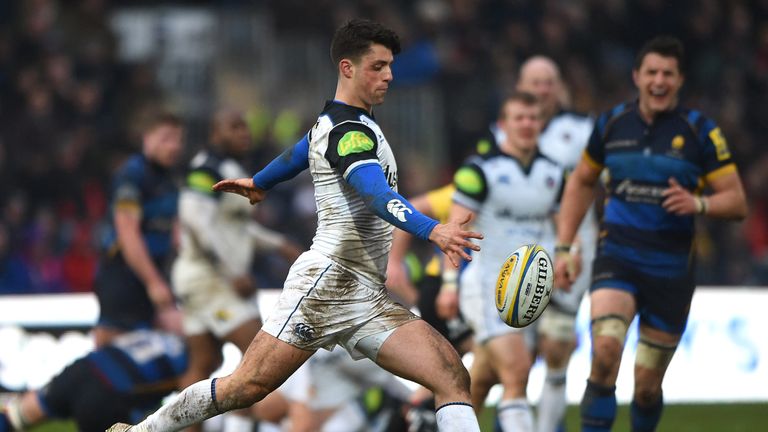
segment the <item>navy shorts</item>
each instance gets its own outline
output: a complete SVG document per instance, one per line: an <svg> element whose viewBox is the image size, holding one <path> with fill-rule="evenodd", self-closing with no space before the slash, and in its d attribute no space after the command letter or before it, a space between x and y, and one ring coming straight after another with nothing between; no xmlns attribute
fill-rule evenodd
<svg viewBox="0 0 768 432"><path fill-rule="evenodd" d="M95 280L95 291L100 308L99 325L124 330L130 330L152 328L155 316L155 310L144 285L124 261L120 255L113 258L102 259Z"/></svg>
<svg viewBox="0 0 768 432"><path fill-rule="evenodd" d="M155 394L122 394L113 389L104 379L102 374L84 357L68 366L38 393L39 400L46 415L54 419L73 419L77 424L79 432L102 432L116 422L133 423L142 419L146 412L158 406L163 396Z"/></svg>
<svg viewBox="0 0 768 432"><path fill-rule="evenodd" d="M590 292L603 288L615 288L629 292L634 295L637 303L637 309L641 323L671 334L682 334L685 329L695 285L694 276L689 272L678 277L668 278L655 276L645 273L634 267L614 258L600 254L594 261L592 283Z"/></svg>
<svg viewBox="0 0 768 432"><path fill-rule="evenodd" d="M442 276L435 276L425 275L418 284L419 295L417 305L422 319L433 327L451 343L456 349L460 346L462 342L472 336L472 331L460 315L454 320L448 322L438 317L435 303L442 284Z"/></svg>

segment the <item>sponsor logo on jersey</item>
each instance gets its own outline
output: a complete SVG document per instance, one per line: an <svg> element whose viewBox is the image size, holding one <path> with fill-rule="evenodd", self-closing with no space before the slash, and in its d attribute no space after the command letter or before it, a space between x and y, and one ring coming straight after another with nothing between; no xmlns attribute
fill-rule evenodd
<svg viewBox="0 0 768 432"><path fill-rule="evenodd" d="M406 222L406 213L411 214L414 212L398 199L391 199L387 204L387 211L397 218L401 222Z"/></svg>
<svg viewBox="0 0 768 432"><path fill-rule="evenodd" d="M605 149L628 148L633 147L638 145L638 140L614 140L606 143L605 145Z"/></svg>
<svg viewBox="0 0 768 432"><path fill-rule="evenodd" d="M398 176L396 170L391 169L390 165L386 165L384 169L384 174L387 182L390 187L391 188L396 191L397 190Z"/></svg>
<svg viewBox="0 0 768 432"><path fill-rule="evenodd" d="M345 133L339 141L337 148L339 156L346 156L355 153L361 153L373 149L375 143L364 132L358 131L352 131Z"/></svg>
<svg viewBox="0 0 768 432"><path fill-rule="evenodd" d="M727 143L719 127L715 127L712 131L709 132L709 137L712 141L715 147L717 159L721 161L729 159L731 156Z"/></svg>
<svg viewBox="0 0 768 432"><path fill-rule="evenodd" d="M663 199L663 192L667 187L635 183L628 179L623 179L616 187L614 191L616 195L623 197L625 201L632 202L639 202L651 204L660 204Z"/></svg>

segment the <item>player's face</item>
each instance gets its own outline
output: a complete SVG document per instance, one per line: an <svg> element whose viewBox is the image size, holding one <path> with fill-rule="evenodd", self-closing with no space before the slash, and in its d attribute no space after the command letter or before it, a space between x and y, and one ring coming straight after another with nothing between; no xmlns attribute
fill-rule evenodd
<svg viewBox="0 0 768 432"><path fill-rule="evenodd" d="M382 103L386 94L390 83L393 79L391 66L394 59L391 50L382 45L378 44L373 44L368 52L362 56L358 63L354 64L355 71L353 78L357 95L368 108Z"/></svg>
<svg viewBox="0 0 768 432"><path fill-rule="evenodd" d="M182 144L182 128L171 125L160 125L145 133L144 138L144 145L145 151L150 159L165 167L172 167L178 162L182 154L183 147Z"/></svg>
<svg viewBox="0 0 768 432"><path fill-rule="evenodd" d="M555 69L548 64L538 64L532 65L521 75L518 87L519 90L531 93L537 97L541 105L547 112L554 113L559 103L560 92L562 91L560 79Z"/></svg>
<svg viewBox="0 0 768 432"><path fill-rule="evenodd" d="M676 58L663 56L657 53L649 53L644 57L639 69L633 71L633 78L639 93L639 103L641 112L646 116L651 118L659 113L673 109L677 104L679 91L683 84L684 78L681 72Z"/></svg>
<svg viewBox="0 0 768 432"><path fill-rule="evenodd" d="M225 147L227 152L237 156L245 155L251 147L251 139L250 132L244 119L240 114L232 114L223 119L219 125L222 141Z"/></svg>
<svg viewBox="0 0 768 432"><path fill-rule="evenodd" d="M542 126L542 117L541 108L538 104L528 105L518 101L510 101L505 104L504 118L500 120L499 126L503 129L506 134L508 144L526 152L534 150L537 145Z"/></svg>

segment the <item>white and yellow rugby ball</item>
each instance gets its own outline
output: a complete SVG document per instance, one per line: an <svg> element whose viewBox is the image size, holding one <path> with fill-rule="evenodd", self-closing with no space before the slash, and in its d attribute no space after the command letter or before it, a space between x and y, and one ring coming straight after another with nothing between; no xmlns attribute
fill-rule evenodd
<svg viewBox="0 0 768 432"><path fill-rule="evenodd" d="M549 303L552 289L554 276L552 262L546 251L539 245L529 244L520 247L507 257L500 270L496 285L496 308L502 320L510 326L517 328L526 327L537 319L542 313Z"/></svg>

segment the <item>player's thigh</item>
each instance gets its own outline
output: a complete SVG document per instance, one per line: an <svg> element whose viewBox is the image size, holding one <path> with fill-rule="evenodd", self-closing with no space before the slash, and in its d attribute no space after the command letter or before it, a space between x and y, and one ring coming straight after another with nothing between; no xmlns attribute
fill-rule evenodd
<svg viewBox="0 0 768 432"><path fill-rule="evenodd" d="M207 377L217 369L221 364L223 360L221 342L210 333L206 332L201 334L187 335L186 340L189 357L188 375L194 375L194 379L202 379Z"/></svg>
<svg viewBox="0 0 768 432"><path fill-rule="evenodd" d="M532 363L533 357L526 343L524 330L504 334L491 338L486 344L486 349L488 353L488 359L491 366L494 371L504 385L521 386L525 386Z"/></svg>
<svg viewBox="0 0 768 432"><path fill-rule="evenodd" d="M258 318L254 318L245 322L224 336L224 340L232 343L238 347L241 352L245 352L261 328L263 322Z"/></svg>
<svg viewBox="0 0 768 432"><path fill-rule="evenodd" d="M222 399L235 403L239 401L227 400L231 396L259 400L277 388L305 362L315 352L301 349L291 345L261 330L256 336L244 354L243 358L234 372L217 383L217 391L222 395Z"/></svg>
<svg viewBox="0 0 768 432"><path fill-rule="evenodd" d="M437 331L422 320L413 320L397 328L386 340L381 347L376 360L378 365L400 377L416 382L437 392L436 388L445 391L449 389L468 392L468 374L462 363L456 351L445 338L440 335Z"/></svg>
<svg viewBox="0 0 768 432"><path fill-rule="evenodd" d="M592 320L598 319L603 317L616 315L626 320L628 325L634 317L636 310L636 301L633 294L620 288L604 287L594 290L590 295L590 315Z"/></svg>

